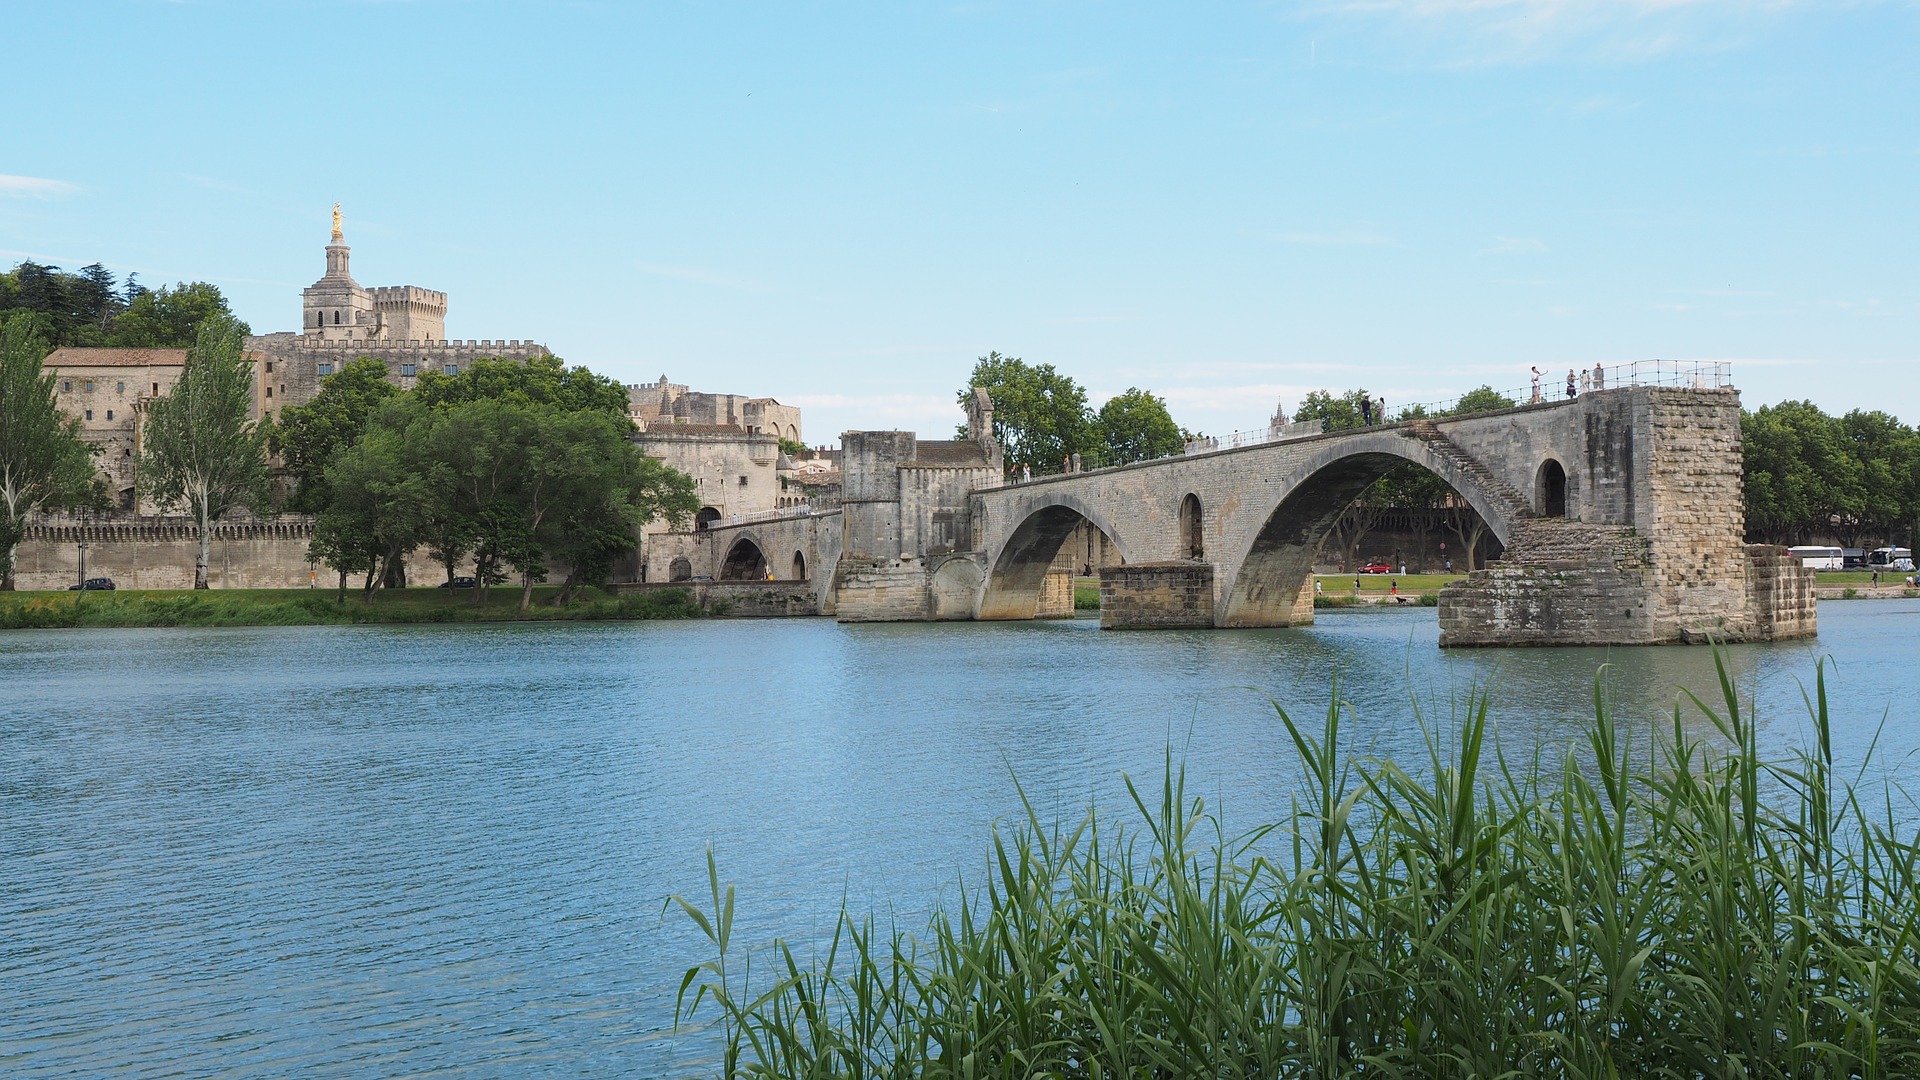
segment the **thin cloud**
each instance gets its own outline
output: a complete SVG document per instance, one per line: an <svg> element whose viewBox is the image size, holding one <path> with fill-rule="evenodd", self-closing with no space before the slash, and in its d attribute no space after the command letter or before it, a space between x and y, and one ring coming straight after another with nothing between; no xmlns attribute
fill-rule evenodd
<svg viewBox="0 0 1920 1080"><path fill-rule="evenodd" d="M1752 30L1792 9L1812 7L1803 0L1324 0L1306 7L1305 15L1390 24L1394 29L1430 40L1452 55L1439 59L1446 66L1528 63L1565 56L1612 62L1639 62L1678 52L1723 49L1740 45Z"/></svg>
<svg viewBox="0 0 1920 1080"><path fill-rule="evenodd" d="M64 180L7 174L0 174L0 197L23 198L45 198L68 195L79 190L78 186Z"/></svg>

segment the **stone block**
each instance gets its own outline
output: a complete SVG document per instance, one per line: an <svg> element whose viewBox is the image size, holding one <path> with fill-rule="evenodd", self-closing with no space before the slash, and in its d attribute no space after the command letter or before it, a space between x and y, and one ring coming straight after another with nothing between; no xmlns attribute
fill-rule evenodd
<svg viewBox="0 0 1920 1080"><path fill-rule="evenodd" d="M1212 627L1214 623L1214 566L1208 563L1178 561L1158 563L1111 566L1100 569L1102 629L1155 629Z"/></svg>

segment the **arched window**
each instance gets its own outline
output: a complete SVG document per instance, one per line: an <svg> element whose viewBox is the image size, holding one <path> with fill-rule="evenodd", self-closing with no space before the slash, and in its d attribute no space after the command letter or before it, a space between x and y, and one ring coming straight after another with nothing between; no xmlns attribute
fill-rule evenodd
<svg viewBox="0 0 1920 1080"><path fill-rule="evenodd" d="M1567 476L1559 461L1549 458L1539 468L1536 484L1536 510L1545 517L1567 517Z"/></svg>
<svg viewBox="0 0 1920 1080"><path fill-rule="evenodd" d="M336 309L333 314L333 321L335 326L340 325L341 319L341 313Z"/></svg>

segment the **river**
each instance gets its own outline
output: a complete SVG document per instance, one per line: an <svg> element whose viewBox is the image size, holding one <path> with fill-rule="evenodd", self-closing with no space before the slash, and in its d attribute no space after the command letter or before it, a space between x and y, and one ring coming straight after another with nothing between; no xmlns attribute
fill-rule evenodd
<svg viewBox="0 0 1920 1080"><path fill-rule="evenodd" d="M446 1069L486 1074L705 1075L713 1063L707 1034L672 1031L672 1001L684 968L704 956L696 930L663 900L704 890L707 846L739 890L741 940L806 939L829 927L843 897L914 923L962 874L981 876L991 825L1019 815L1015 777L1047 818L1075 819L1089 802L1120 812L1123 772L1156 789L1169 746L1186 762L1190 784L1238 830L1279 817L1295 787L1290 752L1267 695L1317 725L1336 674L1354 715L1346 731L1360 750L1417 762L1426 752L1414 710L1444 726L1472 687L1493 685L1498 737L1509 752L1556 751L1582 738L1600 665L1627 728L1670 726L1678 687L1718 700L1707 648L1439 651L1432 609L1329 613L1302 630L1103 633L1091 622L842 626L826 620L608 624L8 632L0 638L0 1073L11 1075L411 1074ZM1837 758L1857 764L1877 733L1876 767L1892 770L1920 747L1914 643L1920 636L1920 601L1823 602L1818 641L1731 648L1728 665L1757 708L1764 745L1780 752L1810 737L1802 696L1820 656L1831 656Z"/></svg>

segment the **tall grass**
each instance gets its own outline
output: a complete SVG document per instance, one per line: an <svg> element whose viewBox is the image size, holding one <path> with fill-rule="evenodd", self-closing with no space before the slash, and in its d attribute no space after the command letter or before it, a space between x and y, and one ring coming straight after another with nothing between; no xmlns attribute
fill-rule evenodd
<svg viewBox="0 0 1920 1080"><path fill-rule="evenodd" d="M1235 836L1187 788L1170 754L1157 799L1128 784L1136 816L1115 825L1093 813L1066 829L1034 814L991 838L991 871L916 934L845 909L825 950L804 963L786 942L754 954L734 940L734 895L709 855L709 897L676 902L710 939L713 959L685 973L677 1014L682 1023L712 1015L724 1040L723 1077L1502 1077L1886 1077L1920 1075L1919 852L1913 827L1896 824L1892 791L1871 798L1834 777L1823 666L1810 704L1818 745L1783 762L1765 761L1723 665L1719 708L1692 699L1710 732L1696 738L1676 707L1670 730L1647 746L1629 745L1598 692L1583 752L1511 761L1488 738L1489 701L1479 695L1450 739L1428 731L1429 758L1419 770L1342 755L1338 694L1318 726L1302 726L1275 705L1306 775L1289 820Z"/></svg>

